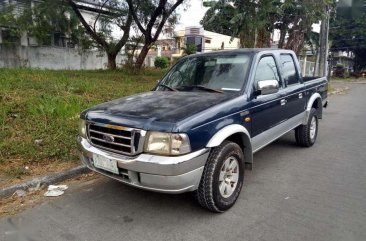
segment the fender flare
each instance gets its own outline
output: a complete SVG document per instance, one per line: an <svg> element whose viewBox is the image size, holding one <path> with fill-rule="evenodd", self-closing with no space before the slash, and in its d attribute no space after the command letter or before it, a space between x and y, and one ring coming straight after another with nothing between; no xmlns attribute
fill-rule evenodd
<svg viewBox="0 0 366 241"><path fill-rule="evenodd" d="M318 108L322 108L322 98L320 94L319 93L315 93L309 98L305 112L305 117L303 123L303 125L306 125L308 121L310 113L311 110L314 103L317 99L320 99L320 107ZM321 109L320 111L322 111ZM321 115L321 112L320 113Z"/></svg>
<svg viewBox="0 0 366 241"><path fill-rule="evenodd" d="M244 126L237 124L233 124L226 126L221 129L215 134L213 136L209 141L206 147L210 148L218 146L225 140L232 135L237 133L241 134L243 143L244 143L244 153L245 163L249 163L252 164L253 162L253 155L251 141L250 135L248 131Z"/></svg>

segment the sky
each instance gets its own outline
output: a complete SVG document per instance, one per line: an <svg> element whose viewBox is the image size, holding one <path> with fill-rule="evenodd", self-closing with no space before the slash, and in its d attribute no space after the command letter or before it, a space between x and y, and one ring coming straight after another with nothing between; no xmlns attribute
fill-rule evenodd
<svg viewBox="0 0 366 241"><path fill-rule="evenodd" d="M177 24L176 29L184 29L185 27L192 26L200 26L199 22L200 22L208 8L202 6L202 0L191 0L188 2L188 6L180 6L177 10L181 17L180 18L179 24Z"/></svg>

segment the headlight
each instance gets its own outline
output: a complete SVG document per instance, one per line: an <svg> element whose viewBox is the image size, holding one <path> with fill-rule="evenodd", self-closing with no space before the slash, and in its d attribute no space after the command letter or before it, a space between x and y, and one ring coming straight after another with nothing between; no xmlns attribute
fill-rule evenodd
<svg viewBox="0 0 366 241"><path fill-rule="evenodd" d="M79 134L80 136L85 138L87 137L86 128L86 121L82 119L80 119L79 122Z"/></svg>
<svg viewBox="0 0 366 241"><path fill-rule="evenodd" d="M149 132L146 139L144 151L150 153L165 155L179 155L188 153L191 151L189 139L186 134L165 133L159 132Z"/></svg>

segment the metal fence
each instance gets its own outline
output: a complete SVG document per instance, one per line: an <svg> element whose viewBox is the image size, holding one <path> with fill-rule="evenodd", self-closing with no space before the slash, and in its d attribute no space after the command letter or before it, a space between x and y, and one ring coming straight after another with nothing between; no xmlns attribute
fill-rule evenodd
<svg viewBox="0 0 366 241"><path fill-rule="evenodd" d="M314 76L315 70L315 62L305 61L304 60L300 60L301 71L303 76L306 77L310 77Z"/></svg>

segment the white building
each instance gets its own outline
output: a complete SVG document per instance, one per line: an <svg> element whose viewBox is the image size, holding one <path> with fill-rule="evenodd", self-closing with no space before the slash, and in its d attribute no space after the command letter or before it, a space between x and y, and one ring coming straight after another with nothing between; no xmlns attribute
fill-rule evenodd
<svg viewBox="0 0 366 241"><path fill-rule="evenodd" d="M201 27L188 27L184 30L180 30L175 32L176 45L176 49L175 54L172 55L173 58L181 57L183 54L183 48L187 46L188 44L192 44L196 46L198 53L209 52L219 50L223 50L238 49L240 46L240 40L237 38L233 38L230 36L217 33L205 30Z"/></svg>

